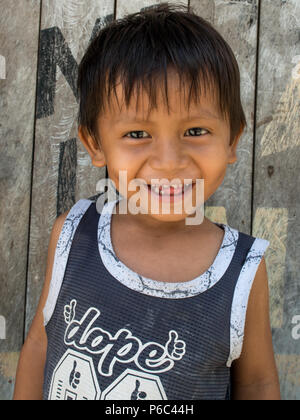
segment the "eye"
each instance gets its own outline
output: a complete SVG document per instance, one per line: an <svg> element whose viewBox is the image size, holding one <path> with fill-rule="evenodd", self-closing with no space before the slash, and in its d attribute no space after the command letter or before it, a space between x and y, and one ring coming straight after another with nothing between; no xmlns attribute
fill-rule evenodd
<svg viewBox="0 0 300 420"><path fill-rule="evenodd" d="M145 131L139 130L135 131L131 131L124 135L123 137L131 138L133 139L146 138L148 137L144 135L144 133L149 134ZM210 133L209 132L209 131L203 128L199 127L196 127L186 130L191 133L190 136L202 136Z"/></svg>
<svg viewBox="0 0 300 420"><path fill-rule="evenodd" d="M192 133L191 136L202 136L206 134L209 134L209 131L203 128L199 127L196 127L186 130L191 133Z"/></svg>
<svg viewBox="0 0 300 420"><path fill-rule="evenodd" d="M148 133L144 131L131 131L124 135L124 137L133 138L145 138L147 137L143 136L143 133ZM134 134L133 137L127 137L132 134L132 133Z"/></svg>

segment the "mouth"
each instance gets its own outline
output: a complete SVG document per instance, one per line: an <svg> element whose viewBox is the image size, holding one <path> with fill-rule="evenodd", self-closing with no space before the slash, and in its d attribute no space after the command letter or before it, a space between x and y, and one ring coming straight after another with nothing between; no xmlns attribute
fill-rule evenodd
<svg viewBox="0 0 300 420"><path fill-rule="evenodd" d="M178 197L183 196L185 192L186 193L191 190L195 184L195 182L191 182L193 183L176 184L172 185L157 185L147 184L149 192L154 195L158 197Z"/></svg>

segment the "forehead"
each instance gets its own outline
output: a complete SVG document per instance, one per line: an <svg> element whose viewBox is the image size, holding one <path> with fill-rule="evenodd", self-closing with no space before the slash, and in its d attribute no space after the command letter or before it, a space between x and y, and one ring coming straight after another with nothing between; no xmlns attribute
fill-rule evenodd
<svg viewBox="0 0 300 420"><path fill-rule="evenodd" d="M189 99L189 85L182 80L176 72L168 70L167 82L161 77L157 79L154 87L149 93L149 86L145 86L141 84L137 84L133 87L129 102L130 103L126 103L126 96L123 83L118 79L115 88L111 93L105 106L104 111L99 118L106 119L113 123L138 119L143 120L147 120L151 114L161 115L163 113L172 114L174 117L187 118L194 115L201 116L212 119L223 119L216 98L215 89L211 86L201 86L201 93L194 96L192 91Z"/></svg>

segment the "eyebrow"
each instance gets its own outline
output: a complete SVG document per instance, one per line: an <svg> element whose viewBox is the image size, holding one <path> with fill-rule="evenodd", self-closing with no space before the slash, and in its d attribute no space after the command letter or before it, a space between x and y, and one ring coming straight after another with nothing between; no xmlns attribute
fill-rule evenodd
<svg viewBox="0 0 300 420"><path fill-rule="evenodd" d="M202 113L197 114L193 114L185 118L180 120L181 122L185 122L190 120L206 118L207 119L220 119L220 117L212 113L208 110L204 110L200 112ZM154 123L154 121L150 119L146 120L142 118L125 116L123 115L122 117L117 119L114 123L116 124L127 123Z"/></svg>

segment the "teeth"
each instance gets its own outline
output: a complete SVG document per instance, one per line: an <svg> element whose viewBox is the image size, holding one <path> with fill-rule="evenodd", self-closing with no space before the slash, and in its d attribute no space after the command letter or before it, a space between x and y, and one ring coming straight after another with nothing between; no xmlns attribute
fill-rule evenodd
<svg viewBox="0 0 300 420"><path fill-rule="evenodd" d="M179 184L170 184L172 185L164 184L166 185L155 184L151 185L152 190L157 194L166 195L168 195L170 191L170 187L172 187L176 190L180 188L181 189L183 190L191 186L193 184L191 183L184 183L183 185Z"/></svg>
<svg viewBox="0 0 300 420"><path fill-rule="evenodd" d="M155 188L169 189L171 185L159 185L155 184L154 187ZM175 186L173 185L171 186L175 188Z"/></svg>
<svg viewBox="0 0 300 420"><path fill-rule="evenodd" d="M153 188L159 188L161 187L163 189L170 189L168 188L173 187L175 189L179 188L182 185L180 184L163 185L159 185L155 184L154 186L153 184ZM184 184L187 185L189 184Z"/></svg>

